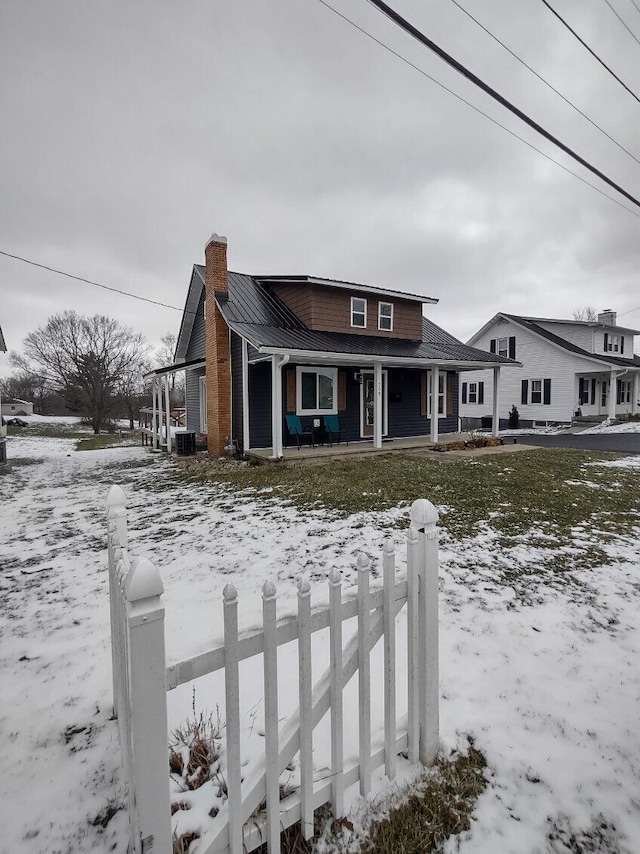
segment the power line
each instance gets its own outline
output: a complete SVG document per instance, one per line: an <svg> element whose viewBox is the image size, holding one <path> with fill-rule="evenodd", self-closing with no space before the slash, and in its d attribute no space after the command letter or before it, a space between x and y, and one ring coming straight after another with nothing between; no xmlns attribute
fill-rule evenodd
<svg viewBox="0 0 640 854"><path fill-rule="evenodd" d="M640 47L640 41L635 34L626 23L620 15L608 0L605 0L605 2L610 9L629 33Z"/></svg>
<svg viewBox="0 0 640 854"><path fill-rule="evenodd" d="M434 53L447 64L515 115L547 140L551 142L634 204L640 209L640 201L635 197L566 145L482 80L440 47L381 0L367 0L367 2L387 17L400 28Z"/></svg>
<svg viewBox="0 0 640 854"><path fill-rule="evenodd" d="M540 0L561 22L583 46L616 80L634 99L640 103L640 99L591 48L571 27L551 5L547 0Z"/></svg>
<svg viewBox="0 0 640 854"><path fill-rule="evenodd" d="M636 307L636 308L624 311L625 312L618 312L617 316L619 317L622 316L626 315L626 314L635 312L640 310L640 306Z"/></svg>
<svg viewBox="0 0 640 854"><path fill-rule="evenodd" d="M636 2L636 0L631 0L631 2L638 12L640 15L640 8Z"/></svg>
<svg viewBox="0 0 640 854"><path fill-rule="evenodd" d="M173 305L167 304L126 291L75 275L25 258L2 250L0 250L0 255L2 255L38 268L78 281L112 292L162 307L182 312L183 310Z"/></svg>
<svg viewBox="0 0 640 854"><path fill-rule="evenodd" d="M550 83L537 72L479 21L465 8L456 0L450 0L453 4L473 21L489 36L510 54L515 59L557 95L567 104L631 158L640 166L640 160L594 121Z"/></svg>
<svg viewBox="0 0 640 854"><path fill-rule="evenodd" d="M611 196L599 187L593 184L519 135L442 83L359 25L332 6L325 0L317 0L324 6L350 25L384 49L443 90L534 151L604 197L608 199L635 217L640 219L640 215L627 207L618 199Z"/></svg>

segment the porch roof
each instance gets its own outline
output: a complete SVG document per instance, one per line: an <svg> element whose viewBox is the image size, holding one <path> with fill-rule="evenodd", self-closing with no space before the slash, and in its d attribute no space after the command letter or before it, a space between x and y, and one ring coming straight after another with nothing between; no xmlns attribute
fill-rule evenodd
<svg viewBox="0 0 640 854"><path fill-rule="evenodd" d="M191 370L206 366L206 360L199 358L187 362L185 361L158 368L144 374L144 378L162 376L184 370Z"/></svg>

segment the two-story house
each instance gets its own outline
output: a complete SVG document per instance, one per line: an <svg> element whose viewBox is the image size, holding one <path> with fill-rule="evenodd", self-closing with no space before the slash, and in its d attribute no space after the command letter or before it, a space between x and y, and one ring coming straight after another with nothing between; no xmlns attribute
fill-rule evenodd
<svg viewBox="0 0 640 854"><path fill-rule="evenodd" d="M207 435L209 453L220 456L231 441L244 452L268 448L272 457L281 458L287 441L287 415L294 415L311 427L329 416L337 416L348 442L364 441L379 450L385 438L424 436L437 443L439 434L459 431L459 371L486 368L498 370L510 362L508 356L478 350L462 343L423 316L423 306L438 302L433 298L381 288L302 275L248 275L227 270L227 239L214 234L205 248L205 265L193 267L173 365L154 372L156 383L173 370L186 370L186 428Z"/></svg>
<svg viewBox="0 0 640 854"><path fill-rule="evenodd" d="M520 365L507 367L501 373L497 389L497 405L501 427L505 427L512 406L517 405L521 426L550 423L569 423L577 416L590 416L596 419L612 418L620 414L637 414L640 395L640 357L634 354L634 338L640 331L617 325L616 311L605 310L593 321L578 321L529 317L498 313L469 339L469 344L490 353L506 355L518 361ZM460 388L460 411L463 427L481 427L496 405L493 376L489 371L463 375Z"/></svg>

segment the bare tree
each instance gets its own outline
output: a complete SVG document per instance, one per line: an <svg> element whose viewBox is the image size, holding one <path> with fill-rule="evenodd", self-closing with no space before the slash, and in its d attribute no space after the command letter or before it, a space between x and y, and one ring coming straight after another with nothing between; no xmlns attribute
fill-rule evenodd
<svg viewBox="0 0 640 854"><path fill-rule="evenodd" d="M83 317L71 310L49 317L46 325L28 335L24 343L25 354L34 369L74 407L89 419L95 433L99 433L104 421L112 412L126 376L141 373L145 354L145 344L143 336L114 320L104 316Z"/></svg>
<svg viewBox="0 0 640 854"><path fill-rule="evenodd" d="M165 367L173 364L177 342L177 334L170 332L166 332L160 339L161 344L157 351L157 367ZM184 371L170 374L169 381L172 400L172 405L177 405L184 400Z"/></svg>
<svg viewBox="0 0 640 854"><path fill-rule="evenodd" d="M584 306L584 307L573 310L573 320L580 321L593 322L597 321L598 313L597 309L592 306Z"/></svg>

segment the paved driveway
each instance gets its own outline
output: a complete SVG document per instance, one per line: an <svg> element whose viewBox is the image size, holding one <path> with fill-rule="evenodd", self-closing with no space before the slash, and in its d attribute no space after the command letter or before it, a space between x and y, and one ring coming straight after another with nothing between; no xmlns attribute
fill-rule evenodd
<svg viewBox="0 0 640 854"><path fill-rule="evenodd" d="M544 435L539 436L528 434L515 437L504 437L505 443L512 443L515 439L518 444L534 445L540 447L568 448L584 450L605 451L613 451L628 454L640 454L640 433L612 433L608 434L586 434Z"/></svg>

